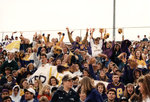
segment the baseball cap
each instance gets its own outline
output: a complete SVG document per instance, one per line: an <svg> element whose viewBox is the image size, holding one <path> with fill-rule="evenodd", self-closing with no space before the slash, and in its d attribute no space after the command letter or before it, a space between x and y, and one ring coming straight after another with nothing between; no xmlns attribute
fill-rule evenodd
<svg viewBox="0 0 150 102"><path fill-rule="evenodd" d="M29 88L24 90L26 91L24 92L28 92L27 91L31 93L35 96L35 90L33 88Z"/></svg>
<svg viewBox="0 0 150 102"><path fill-rule="evenodd" d="M62 81L67 81L72 80L72 76L71 76L68 74L66 75L62 78Z"/></svg>

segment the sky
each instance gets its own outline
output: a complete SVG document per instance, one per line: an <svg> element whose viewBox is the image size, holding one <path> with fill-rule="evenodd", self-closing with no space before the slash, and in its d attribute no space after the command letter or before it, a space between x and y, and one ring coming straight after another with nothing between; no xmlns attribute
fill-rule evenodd
<svg viewBox="0 0 150 102"><path fill-rule="evenodd" d="M101 28L106 28L107 32L110 33L109 41L110 40L112 39L112 35L113 19L113 0L0 0L0 41L2 38L2 32L4 32L3 37L7 34L11 35L12 30L13 31L22 31L24 32L24 36L32 40L32 36L35 32L48 34L49 33L51 34L51 38L54 37L58 37L57 32L60 31L66 33L66 32L65 28L68 27L72 30L74 31L73 36L74 40L77 35L82 37L82 39L85 35L85 29L88 28L96 28L96 30L94 34L95 37L99 36L98 29ZM135 40L137 35L140 35L142 39L144 35L150 36L150 0L116 0L116 40L121 40L121 35L118 34L117 29L118 28L123 28L125 39ZM68 40L67 33L64 40L67 42ZM129 28L131 27L148 27L146 28ZM19 33L17 33L16 36L19 36Z"/></svg>

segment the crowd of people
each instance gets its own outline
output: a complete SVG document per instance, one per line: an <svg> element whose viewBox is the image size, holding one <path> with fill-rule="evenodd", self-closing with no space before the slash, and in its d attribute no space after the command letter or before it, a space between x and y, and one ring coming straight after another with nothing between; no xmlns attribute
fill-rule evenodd
<svg viewBox="0 0 150 102"><path fill-rule="evenodd" d="M70 44L66 44L63 40L66 34L58 31L59 37L62 39L54 38L50 39L51 34L39 34L35 33L33 37L33 41L31 41L20 31L20 37L14 37L16 33L12 33L12 36L9 38L7 34L2 41L0 47L0 102L150 102L150 73L149 75L150 67L150 43L148 39L145 34L143 40L138 36L138 41L121 40L123 41L107 41L109 34L103 29L99 29L99 37L95 38L94 32L95 30L94 28L90 29L86 29L86 33L84 39L82 39L78 36L74 39L72 38L73 32L66 28ZM34 77L34 81L29 81L29 78L34 75L37 71L42 73L46 68L50 68L50 66L54 66L59 74L63 75L63 78L58 78L58 75L51 75L47 81L38 76ZM14 41L20 41L18 47L14 47L10 46L11 42L13 46L15 45ZM6 49L9 45L9 51Z"/></svg>

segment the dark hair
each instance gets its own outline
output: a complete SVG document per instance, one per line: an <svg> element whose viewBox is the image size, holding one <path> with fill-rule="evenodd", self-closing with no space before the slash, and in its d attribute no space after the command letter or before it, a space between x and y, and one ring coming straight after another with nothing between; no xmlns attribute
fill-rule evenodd
<svg viewBox="0 0 150 102"><path fill-rule="evenodd" d="M107 94L111 91L115 93L116 96L116 91L114 89L110 88L107 92Z"/></svg>
<svg viewBox="0 0 150 102"><path fill-rule="evenodd" d="M104 94L106 91L105 85L103 83L99 82L98 84L97 82L96 88L98 91L98 86L102 85L104 90L103 91Z"/></svg>
<svg viewBox="0 0 150 102"><path fill-rule="evenodd" d="M9 96L7 96L3 98L2 101L3 102L8 99L10 99L12 101L11 97Z"/></svg>
<svg viewBox="0 0 150 102"><path fill-rule="evenodd" d="M59 82L58 80L55 76L51 76L48 82L49 85L53 85L51 83L51 79L53 79L53 77L56 81L57 86Z"/></svg>
<svg viewBox="0 0 150 102"><path fill-rule="evenodd" d="M19 84L20 88L24 88L23 87L22 83L25 81L27 81L27 79L23 78L22 80L21 78L20 85Z"/></svg>
<svg viewBox="0 0 150 102"><path fill-rule="evenodd" d="M41 59L41 56L45 56L47 59L47 55L44 53L43 52L40 56Z"/></svg>
<svg viewBox="0 0 150 102"><path fill-rule="evenodd" d="M51 90L52 93L56 91L58 88L57 87L53 87Z"/></svg>

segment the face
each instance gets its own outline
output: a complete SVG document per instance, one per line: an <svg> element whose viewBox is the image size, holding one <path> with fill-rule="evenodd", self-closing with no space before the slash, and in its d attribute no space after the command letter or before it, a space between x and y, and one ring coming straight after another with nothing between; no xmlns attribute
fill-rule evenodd
<svg viewBox="0 0 150 102"><path fill-rule="evenodd" d="M17 71L13 73L12 72L13 77L17 77L18 75Z"/></svg>
<svg viewBox="0 0 150 102"><path fill-rule="evenodd" d="M56 79L54 78L52 78L51 81L52 86L55 86L56 84Z"/></svg>
<svg viewBox="0 0 150 102"><path fill-rule="evenodd" d="M7 81L10 82L13 80L12 76L8 76Z"/></svg>
<svg viewBox="0 0 150 102"><path fill-rule="evenodd" d="M32 49L30 48L28 48L28 53L31 53L32 51Z"/></svg>
<svg viewBox="0 0 150 102"><path fill-rule="evenodd" d="M7 92L3 92L1 96L3 98L10 95L9 94L8 92Z"/></svg>
<svg viewBox="0 0 150 102"><path fill-rule="evenodd" d="M144 94L144 90L143 83L140 83L139 81L139 92L140 90L141 94Z"/></svg>
<svg viewBox="0 0 150 102"><path fill-rule="evenodd" d="M85 93L81 91L81 93L79 94L81 101L85 101L86 97L86 94Z"/></svg>
<svg viewBox="0 0 150 102"><path fill-rule="evenodd" d="M72 80L68 80L70 81L65 81L63 82L63 86L69 89L72 88L73 82Z"/></svg>
<svg viewBox="0 0 150 102"><path fill-rule="evenodd" d="M141 54L140 51L137 51L136 54L137 57L140 57Z"/></svg>
<svg viewBox="0 0 150 102"><path fill-rule="evenodd" d="M67 48L63 48L63 52L66 53L67 53Z"/></svg>
<svg viewBox="0 0 150 102"><path fill-rule="evenodd" d="M16 88L13 90L15 95L17 95L19 90L20 89Z"/></svg>
<svg viewBox="0 0 150 102"><path fill-rule="evenodd" d="M118 46L120 45L116 45L115 48L117 51L118 51L120 47Z"/></svg>
<svg viewBox="0 0 150 102"><path fill-rule="evenodd" d="M101 85L99 85L98 88L98 92L102 94L104 90L103 86Z"/></svg>
<svg viewBox="0 0 150 102"><path fill-rule="evenodd" d="M134 90L133 87L134 86L128 86L127 88L127 92L130 94L132 94Z"/></svg>
<svg viewBox="0 0 150 102"><path fill-rule="evenodd" d="M12 60L13 58L13 54L11 52L8 57L9 60Z"/></svg>
<svg viewBox="0 0 150 102"><path fill-rule="evenodd" d="M11 71L9 70L5 70L5 74L8 75L9 75Z"/></svg>
<svg viewBox="0 0 150 102"><path fill-rule="evenodd" d="M50 89L51 88L47 87L44 92L46 94L50 94Z"/></svg>
<svg viewBox="0 0 150 102"><path fill-rule="evenodd" d="M108 41L106 44L106 48L110 48L110 43Z"/></svg>
<svg viewBox="0 0 150 102"><path fill-rule="evenodd" d="M100 41L96 40L93 42L97 45L100 43L98 42Z"/></svg>
<svg viewBox="0 0 150 102"><path fill-rule="evenodd" d="M29 70L33 70L34 69L34 65L31 63L29 66Z"/></svg>
<svg viewBox="0 0 150 102"><path fill-rule="evenodd" d="M100 72L100 77L104 77L105 75L104 71L102 69Z"/></svg>
<svg viewBox="0 0 150 102"><path fill-rule="evenodd" d="M111 91L107 94L108 100L112 101L115 100L115 96L116 98L115 92Z"/></svg>
<svg viewBox="0 0 150 102"><path fill-rule="evenodd" d="M144 49L143 53L146 54L148 54L148 50L146 49Z"/></svg>
<svg viewBox="0 0 150 102"><path fill-rule="evenodd" d="M88 63L84 63L83 67L84 66L86 68L88 68Z"/></svg>
<svg viewBox="0 0 150 102"><path fill-rule="evenodd" d="M46 64L47 62L47 58L45 56L41 56L42 64Z"/></svg>
<svg viewBox="0 0 150 102"><path fill-rule="evenodd" d="M78 35L76 38L76 42L80 42L80 37Z"/></svg>
<svg viewBox="0 0 150 102"><path fill-rule="evenodd" d="M140 76L140 74L137 70L135 73L135 77L138 79Z"/></svg>
<svg viewBox="0 0 150 102"><path fill-rule="evenodd" d="M83 71L83 76L89 76L88 72L84 70Z"/></svg>
<svg viewBox="0 0 150 102"><path fill-rule="evenodd" d="M61 60L59 58L56 62L56 65L60 65L61 64Z"/></svg>
<svg viewBox="0 0 150 102"><path fill-rule="evenodd" d="M39 85L37 80L35 80L34 83L34 87L38 87Z"/></svg>
<svg viewBox="0 0 150 102"><path fill-rule="evenodd" d="M27 100L31 100L33 98L33 94L29 92L25 92L25 99Z"/></svg>
<svg viewBox="0 0 150 102"><path fill-rule="evenodd" d="M114 83L118 83L119 81L119 76L117 75L113 75L112 79Z"/></svg>
<svg viewBox="0 0 150 102"><path fill-rule="evenodd" d="M25 80L22 84L24 88L27 88L28 86L28 82L26 81Z"/></svg>
<svg viewBox="0 0 150 102"><path fill-rule="evenodd" d="M2 101L5 102L12 102L10 98L9 99Z"/></svg>

